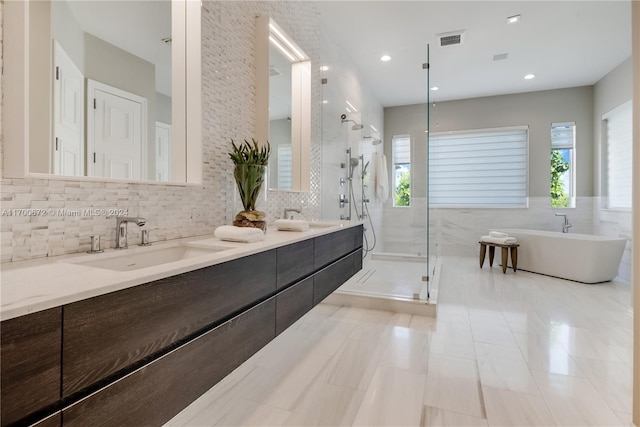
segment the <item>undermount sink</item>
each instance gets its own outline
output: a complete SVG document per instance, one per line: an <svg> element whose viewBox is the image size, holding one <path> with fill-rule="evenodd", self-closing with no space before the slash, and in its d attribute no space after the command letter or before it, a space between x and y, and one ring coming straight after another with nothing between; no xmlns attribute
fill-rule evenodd
<svg viewBox="0 0 640 427"><path fill-rule="evenodd" d="M164 264L228 250L231 247L217 246L197 247L182 245L169 247L159 248L150 248L125 250L121 253L111 253L100 255L95 255L96 258L89 259L88 256L76 261L70 261L74 264L111 270L120 271L130 271Z"/></svg>

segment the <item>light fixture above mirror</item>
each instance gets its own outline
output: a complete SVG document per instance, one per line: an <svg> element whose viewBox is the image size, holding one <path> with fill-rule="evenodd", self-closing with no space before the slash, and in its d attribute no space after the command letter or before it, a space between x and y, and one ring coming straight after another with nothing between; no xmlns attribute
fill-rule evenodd
<svg viewBox="0 0 640 427"><path fill-rule="evenodd" d="M271 145L271 154L268 171L269 188L273 190L294 191L310 191L310 135L311 83L311 62L308 56L282 28L269 17L257 17L256 22L256 105L257 113L256 134L259 142L269 141Z"/></svg>

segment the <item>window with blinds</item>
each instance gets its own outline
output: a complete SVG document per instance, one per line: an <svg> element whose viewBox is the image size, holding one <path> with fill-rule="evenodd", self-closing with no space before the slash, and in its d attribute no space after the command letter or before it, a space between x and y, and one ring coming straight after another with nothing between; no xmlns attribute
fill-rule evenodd
<svg viewBox="0 0 640 427"><path fill-rule="evenodd" d="M575 122L565 122L563 123L552 123L551 128L551 184L550 191L552 207L575 207L575 144L576 136L575 127Z"/></svg>
<svg viewBox="0 0 640 427"><path fill-rule="evenodd" d="M392 161L394 170L393 175L393 183L394 193L393 206L398 207L410 207L411 199L411 138L407 135L394 135L392 139Z"/></svg>
<svg viewBox="0 0 640 427"><path fill-rule="evenodd" d="M630 100L603 116L603 128L606 141L606 168L608 199L607 207L611 209L630 210L632 206L632 104Z"/></svg>
<svg viewBox="0 0 640 427"><path fill-rule="evenodd" d="M429 200L431 206L448 207L526 207L528 199L528 126L430 134L429 141Z"/></svg>
<svg viewBox="0 0 640 427"><path fill-rule="evenodd" d="M289 144L279 144L277 148L278 156L277 164L278 170L277 180L279 189L291 189L292 185L292 146Z"/></svg>

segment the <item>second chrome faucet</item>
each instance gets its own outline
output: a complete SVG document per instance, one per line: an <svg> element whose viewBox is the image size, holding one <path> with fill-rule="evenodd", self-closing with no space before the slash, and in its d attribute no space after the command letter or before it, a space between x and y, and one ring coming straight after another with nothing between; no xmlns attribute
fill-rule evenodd
<svg viewBox="0 0 640 427"><path fill-rule="evenodd" d="M127 238L127 223L132 222L141 227L146 224L146 219L138 217L116 217L116 241L115 245L116 249L125 249L128 247Z"/></svg>

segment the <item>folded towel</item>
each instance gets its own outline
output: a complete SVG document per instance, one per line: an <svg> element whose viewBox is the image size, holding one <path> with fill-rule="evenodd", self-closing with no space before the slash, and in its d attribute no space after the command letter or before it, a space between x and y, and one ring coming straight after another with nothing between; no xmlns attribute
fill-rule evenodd
<svg viewBox="0 0 640 427"><path fill-rule="evenodd" d="M279 219L274 222L274 224L279 231L304 231L309 230L309 222L304 220L295 220L283 219Z"/></svg>
<svg viewBox="0 0 640 427"><path fill-rule="evenodd" d="M510 236L506 233L497 231L490 231L489 236L499 238L506 238Z"/></svg>
<svg viewBox="0 0 640 427"><path fill-rule="evenodd" d="M502 244L505 245L512 244L516 244L518 240L514 237L509 237L503 238L495 237L488 235L490 236L482 236L480 239L481 242L488 243Z"/></svg>
<svg viewBox="0 0 640 427"><path fill-rule="evenodd" d="M214 235L221 240L237 242L247 242L245 243L260 241L264 240L265 235L264 235L263 231L257 228L229 226L226 225L215 228Z"/></svg>

